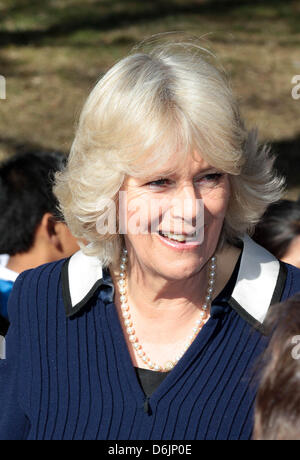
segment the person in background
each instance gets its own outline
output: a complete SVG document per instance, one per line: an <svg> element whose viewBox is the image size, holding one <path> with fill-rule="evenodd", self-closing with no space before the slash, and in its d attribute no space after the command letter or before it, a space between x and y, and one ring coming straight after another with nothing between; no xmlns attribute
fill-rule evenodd
<svg viewBox="0 0 300 460"><path fill-rule="evenodd" d="M4 358L5 352L5 340L4 338L7 332L9 324L7 316L7 307L8 299L14 283L18 275L19 274L7 268L7 263L10 257L6 254L2 254L4 255L0 255L0 359Z"/></svg>
<svg viewBox="0 0 300 460"><path fill-rule="evenodd" d="M267 249L279 259L285 262L300 268L300 201L281 200L278 202L270 205L255 229L255 232L253 238L256 242Z"/></svg>
<svg viewBox="0 0 300 460"><path fill-rule="evenodd" d="M17 277L21 272L71 255L79 249L77 242L68 229L57 209L57 201L52 191L53 174L63 168L65 161L65 155L56 152L50 153L38 153L29 153L17 155L3 162L0 166L0 255L0 305L0 335L3 349L3 338L6 334L9 324L7 310L7 304L10 292Z"/></svg>
<svg viewBox="0 0 300 460"><path fill-rule="evenodd" d="M300 440L300 321L300 293L285 302L273 306L266 319L266 325L274 331L273 335L268 347L262 357L261 362L263 370L257 395L255 409L255 418L253 439L258 440Z"/></svg>

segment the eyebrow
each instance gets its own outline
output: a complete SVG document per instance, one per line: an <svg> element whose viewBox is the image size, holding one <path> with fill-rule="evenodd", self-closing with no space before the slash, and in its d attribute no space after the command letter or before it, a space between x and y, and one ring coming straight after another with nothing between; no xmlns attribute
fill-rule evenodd
<svg viewBox="0 0 300 460"><path fill-rule="evenodd" d="M149 181L154 180L160 178L171 177L175 177L179 174L176 171L172 170L166 170L164 171L160 171L156 173L138 178L142 181ZM195 177L203 174L204 175L210 172L220 172L216 167L210 166L208 167L200 170L193 176Z"/></svg>

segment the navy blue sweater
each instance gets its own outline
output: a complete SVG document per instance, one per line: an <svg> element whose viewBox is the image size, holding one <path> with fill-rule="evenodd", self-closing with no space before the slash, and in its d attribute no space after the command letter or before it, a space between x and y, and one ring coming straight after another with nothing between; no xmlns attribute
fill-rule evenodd
<svg viewBox="0 0 300 460"><path fill-rule="evenodd" d="M85 306L76 314L70 317L66 316L63 300L61 277L62 260L21 274L16 282L10 299L9 312L11 323L7 338L7 359L0 362L0 439L81 439L142 440L247 439L251 438L253 422L253 406L256 389L253 367L258 356L264 349L269 339L251 325L245 316L230 306L223 294L214 301L210 318L180 361L155 391L145 405L145 395L138 381L123 334L109 284L102 284ZM287 275L280 296L284 299L300 290L300 276L298 270L287 265Z"/></svg>

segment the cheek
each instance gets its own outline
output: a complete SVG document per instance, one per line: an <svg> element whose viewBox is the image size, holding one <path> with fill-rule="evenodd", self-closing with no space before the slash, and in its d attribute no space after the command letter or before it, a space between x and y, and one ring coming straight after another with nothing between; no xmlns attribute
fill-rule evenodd
<svg viewBox="0 0 300 460"><path fill-rule="evenodd" d="M151 232L151 218L149 210L150 208L147 201L143 200L143 201L135 199L128 202L127 211L127 233L138 236L143 236Z"/></svg>
<svg viewBox="0 0 300 460"><path fill-rule="evenodd" d="M218 221L223 222L225 216L229 201L230 194L229 189L229 185L221 189L217 190L209 196L204 199L204 217L207 222L206 223L213 221L217 222Z"/></svg>
<svg viewBox="0 0 300 460"><path fill-rule="evenodd" d="M125 233L125 234L137 236L137 235L144 234L148 230L149 222L148 210L149 206L149 200L147 195L144 191L138 190L133 187L129 187L122 191L122 195L119 201L119 208L118 212L120 221L122 222L121 226Z"/></svg>
<svg viewBox="0 0 300 460"><path fill-rule="evenodd" d="M169 207L169 200L168 200L160 195L155 197L153 194L138 190L129 190L126 194L126 203L123 208L126 209L126 215L124 219L127 223L127 231L128 235L135 235L146 236L156 232L165 210Z"/></svg>

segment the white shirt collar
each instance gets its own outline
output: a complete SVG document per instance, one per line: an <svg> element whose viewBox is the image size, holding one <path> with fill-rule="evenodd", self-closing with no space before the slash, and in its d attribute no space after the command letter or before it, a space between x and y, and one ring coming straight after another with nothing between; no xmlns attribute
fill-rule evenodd
<svg viewBox="0 0 300 460"><path fill-rule="evenodd" d="M229 303L244 319L256 327L259 327L263 322L271 304L280 300L285 280L286 275L281 263L270 253L265 249L257 244L246 234L243 238L243 247L240 265L236 283ZM80 310L94 294L102 283L104 283L102 265L98 258L84 255L82 251L79 251L64 263L62 277L64 300L67 316L71 316Z"/></svg>
<svg viewBox="0 0 300 460"><path fill-rule="evenodd" d="M244 247L243 248L241 261L236 284L232 293L233 302L237 303L246 312L258 322L263 323L272 300L278 280L280 269L280 262L272 254L262 247L254 242L247 234L243 238Z"/></svg>
<svg viewBox="0 0 300 460"><path fill-rule="evenodd" d="M0 279L8 281L16 282L15 281L19 274L7 268L6 266L9 259L9 256L5 254L1 254L3 255L0 255Z"/></svg>

